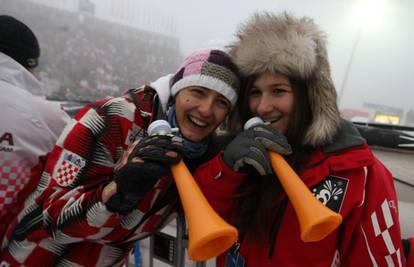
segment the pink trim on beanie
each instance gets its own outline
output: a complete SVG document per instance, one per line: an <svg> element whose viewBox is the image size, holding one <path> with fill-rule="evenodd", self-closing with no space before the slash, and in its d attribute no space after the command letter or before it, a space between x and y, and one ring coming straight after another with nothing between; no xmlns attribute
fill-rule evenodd
<svg viewBox="0 0 414 267"><path fill-rule="evenodd" d="M204 63L205 63L205 60L192 62L188 64L187 64L185 68L184 67L183 77L185 77L194 74L200 74Z"/></svg>
<svg viewBox="0 0 414 267"><path fill-rule="evenodd" d="M191 55L185 59L185 60L181 65L179 69L180 69L191 63L199 61L205 61L209 58L211 51L211 50L206 49L208 50L199 50L195 52Z"/></svg>
<svg viewBox="0 0 414 267"><path fill-rule="evenodd" d="M196 74L200 74L204 63L207 61L210 55L211 50L203 50L198 53L194 55L189 57L184 63L183 65L184 69L183 75L184 77L188 75Z"/></svg>

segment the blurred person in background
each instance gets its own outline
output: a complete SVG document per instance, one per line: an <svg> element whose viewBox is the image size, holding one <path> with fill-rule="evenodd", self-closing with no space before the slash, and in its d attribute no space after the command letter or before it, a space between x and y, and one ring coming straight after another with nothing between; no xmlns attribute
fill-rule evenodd
<svg viewBox="0 0 414 267"><path fill-rule="evenodd" d="M25 197L37 184L44 161L44 157L53 147L58 137L70 118L62 109L59 104L44 100L40 97L32 95L29 91L41 91L41 84L32 73L34 68L38 65L40 50L37 38L30 28L20 21L10 16L0 15L0 103L1 109L0 118L0 239L7 224L22 204Z"/></svg>

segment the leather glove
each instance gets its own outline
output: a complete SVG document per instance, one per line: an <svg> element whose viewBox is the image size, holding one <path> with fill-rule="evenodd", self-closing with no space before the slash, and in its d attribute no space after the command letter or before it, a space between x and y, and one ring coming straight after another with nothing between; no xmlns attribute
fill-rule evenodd
<svg viewBox="0 0 414 267"><path fill-rule="evenodd" d="M106 204L109 210L120 212L127 212L133 208L155 184L158 180L167 175L170 171L170 165L177 163L181 160L184 153L183 145L170 136L164 135L148 136L133 143L124 154L118 166L115 168L113 181L117 184L116 193L110 197Z"/></svg>
<svg viewBox="0 0 414 267"><path fill-rule="evenodd" d="M262 176L273 173L268 154L268 150L270 150L283 155L287 155L291 153L291 148L284 135L283 135L269 125L258 125L239 133L227 146L224 151L223 160L233 171L248 171L249 168L253 168Z"/></svg>

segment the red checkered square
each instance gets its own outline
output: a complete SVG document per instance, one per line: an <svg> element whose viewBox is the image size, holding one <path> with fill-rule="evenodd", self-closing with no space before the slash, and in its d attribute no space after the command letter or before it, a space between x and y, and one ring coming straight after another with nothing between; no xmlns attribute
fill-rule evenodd
<svg viewBox="0 0 414 267"><path fill-rule="evenodd" d="M55 177L59 185L66 186L72 183L74 180L79 170L79 167L66 161L63 161L61 165L58 169L56 173L56 177Z"/></svg>

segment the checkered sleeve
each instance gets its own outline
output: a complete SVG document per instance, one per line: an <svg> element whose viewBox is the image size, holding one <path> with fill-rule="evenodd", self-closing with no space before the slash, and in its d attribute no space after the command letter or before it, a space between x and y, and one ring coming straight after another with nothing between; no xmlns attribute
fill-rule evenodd
<svg viewBox="0 0 414 267"><path fill-rule="evenodd" d="M70 243L85 240L99 240L103 242L109 242L121 239L129 230L126 222L136 215L146 211L133 210L130 215L124 216L108 211L101 200L102 188L112 180L113 168L123 152L128 146L132 137L143 131L138 125L143 125L142 119L136 109L134 104L126 98L116 98L86 107L78 114L74 118L64 130L50 156L45 170L50 176L50 181L47 187L38 198L43 208L43 218L46 230L52 234L55 240L61 243ZM110 234L117 231L119 235Z"/></svg>
<svg viewBox="0 0 414 267"><path fill-rule="evenodd" d="M400 266L406 266L402 246L396 192L394 187L392 175L389 172L378 160L373 166L364 168L364 188L362 192L361 202L355 207L352 215L343 221L344 232L343 230L344 240L349 240L347 248L343 248L342 253L341 266L353 266L357 263L358 266L385 266L389 267Z"/></svg>

